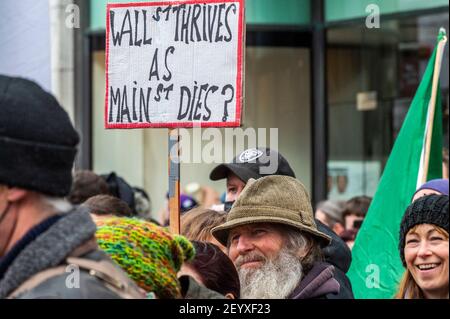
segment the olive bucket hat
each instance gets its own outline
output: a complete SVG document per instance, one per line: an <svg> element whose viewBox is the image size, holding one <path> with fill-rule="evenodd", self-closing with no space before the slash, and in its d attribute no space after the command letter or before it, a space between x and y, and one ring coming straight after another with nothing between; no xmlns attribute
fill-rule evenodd
<svg viewBox="0 0 450 319"><path fill-rule="evenodd" d="M238 226L256 223L274 223L287 225L309 234L319 241L322 247L326 246L330 243L331 238L318 230L315 222L312 208L308 194L303 184L296 179L288 176L273 175L257 179L259 180L250 179L243 191L232 207L228 215L225 223L212 229L213 236L221 243L226 246L230 230Z"/></svg>

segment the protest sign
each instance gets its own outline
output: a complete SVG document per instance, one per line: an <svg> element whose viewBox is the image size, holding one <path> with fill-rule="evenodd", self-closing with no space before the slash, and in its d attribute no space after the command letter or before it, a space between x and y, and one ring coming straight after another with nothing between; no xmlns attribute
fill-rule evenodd
<svg viewBox="0 0 450 319"><path fill-rule="evenodd" d="M245 27L244 22L244 0L206 0L202 1L179 1L115 4L107 4L106 54L105 129L145 128L158 127L173 128L198 126L205 127L233 127L240 126L243 97L243 51Z"/></svg>

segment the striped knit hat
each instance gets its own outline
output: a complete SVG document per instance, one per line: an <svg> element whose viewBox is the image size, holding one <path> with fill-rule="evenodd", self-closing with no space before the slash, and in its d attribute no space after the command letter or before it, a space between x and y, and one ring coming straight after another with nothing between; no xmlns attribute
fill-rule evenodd
<svg viewBox="0 0 450 319"><path fill-rule="evenodd" d="M99 246L117 263L118 263L139 286L148 292L153 292L161 299L181 297L180 286L177 278L177 274L183 262L191 259L195 253L193 246L185 237L172 234L165 229L152 223L138 219L113 217L97 221L97 231L96 235Z"/></svg>

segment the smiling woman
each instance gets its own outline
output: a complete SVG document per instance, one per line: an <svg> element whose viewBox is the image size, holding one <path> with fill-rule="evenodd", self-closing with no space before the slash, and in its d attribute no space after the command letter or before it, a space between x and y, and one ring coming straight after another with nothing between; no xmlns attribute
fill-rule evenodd
<svg viewBox="0 0 450 319"><path fill-rule="evenodd" d="M403 218L400 229L400 254L406 270L401 282L396 298L413 299L449 299L449 197L444 195L430 195L421 198L412 203L407 209Z"/></svg>

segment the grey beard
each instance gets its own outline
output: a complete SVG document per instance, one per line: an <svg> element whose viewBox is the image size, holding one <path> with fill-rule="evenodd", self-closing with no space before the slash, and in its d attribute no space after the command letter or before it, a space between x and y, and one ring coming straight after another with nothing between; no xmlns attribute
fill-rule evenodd
<svg viewBox="0 0 450 319"><path fill-rule="evenodd" d="M290 295L296 287L302 278L303 272L301 262L298 257L288 251L288 249L282 249L275 260L266 260L261 267L256 269L252 268L243 268L238 267L238 271L241 285L241 299L284 299Z"/></svg>

